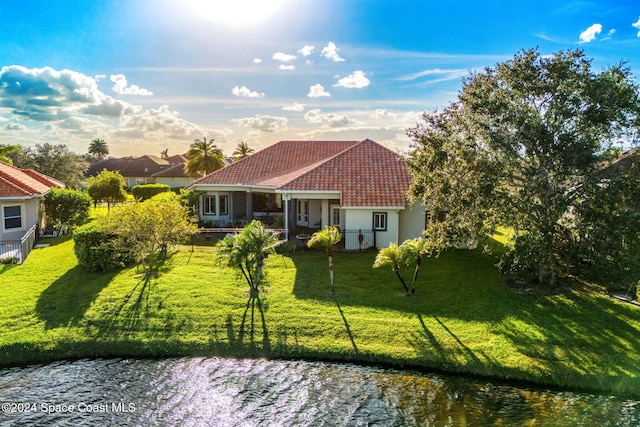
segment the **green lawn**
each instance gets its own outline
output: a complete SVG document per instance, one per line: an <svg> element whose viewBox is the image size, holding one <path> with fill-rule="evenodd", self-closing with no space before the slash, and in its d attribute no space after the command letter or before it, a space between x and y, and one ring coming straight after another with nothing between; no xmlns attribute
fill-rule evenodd
<svg viewBox="0 0 640 427"><path fill-rule="evenodd" d="M268 259L267 272L268 285L257 300L250 301L244 282L235 271L214 266L211 252L199 245L194 253L186 249L173 255L158 277L145 282L136 268L108 274L88 274L77 266L70 237L47 240L52 246L34 250L22 266L4 266L0 278L0 362L3 366L88 357L153 357L187 355L222 355L342 360L430 368L565 387L586 388L640 397L640 308L609 299L596 288L585 287L549 296L519 294L501 284L492 258L477 251L454 251L424 262L415 296L407 297L392 271L372 268L375 253L339 253L335 255L336 295L330 293L326 255L303 251L290 256L274 256ZM410 270L404 276L410 281Z"/></svg>

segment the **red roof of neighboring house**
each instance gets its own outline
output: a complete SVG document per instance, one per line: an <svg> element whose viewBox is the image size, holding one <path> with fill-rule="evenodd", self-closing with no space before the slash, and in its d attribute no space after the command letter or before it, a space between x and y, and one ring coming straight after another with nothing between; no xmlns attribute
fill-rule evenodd
<svg viewBox="0 0 640 427"><path fill-rule="evenodd" d="M171 163L168 161L152 155L145 155L137 158L128 157L120 158L108 158L89 166L88 170L85 173L86 176L96 176L104 169L111 171L117 171L125 177L150 177L154 174L170 167Z"/></svg>
<svg viewBox="0 0 640 427"><path fill-rule="evenodd" d="M42 196L49 192L52 187L63 188L65 184L51 177L32 170L23 170L7 164L0 162L0 197L25 197Z"/></svg>
<svg viewBox="0 0 640 427"><path fill-rule="evenodd" d="M196 180L192 186L205 185L236 185L266 187L284 191L339 191L341 195L341 205L346 206L363 206L372 207L405 206L407 193L412 180L404 161L398 154L367 138L363 141L281 141L231 165Z"/></svg>

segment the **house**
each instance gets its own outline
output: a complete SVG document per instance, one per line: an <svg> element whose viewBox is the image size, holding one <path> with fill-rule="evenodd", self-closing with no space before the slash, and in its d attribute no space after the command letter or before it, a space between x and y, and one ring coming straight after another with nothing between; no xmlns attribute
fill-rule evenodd
<svg viewBox="0 0 640 427"><path fill-rule="evenodd" d="M153 184L158 182L154 175L167 170L178 164L186 162L186 158L181 155L173 156L168 159L163 159L159 157L151 155L146 155L138 157L108 158L91 165L86 172L85 176L97 176L102 170L117 171L124 177L126 187L131 188L136 185L143 184ZM173 172L176 178L184 180L177 167ZM162 181L170 181L171 177L163 176Z"/></svg>
<svg viewBox="0 0 640 427"><path fill-rule="evenodd" d="M158 184L165 184L172 188L182 188L193 182L196 179L186 174L184 170L184 163L179 163L153 174L151 178Z"/></svg>
<svg viewBox="0 0 640 427"><path fill-rule="evenodd" d="M42 201L52 188L64 188L65 184L55 179L32 170L25 170L0 162L0 258L12 258L22 263L35 243L36 233L43 219Z"/></svg>
<svg viewBox="0 0 640 427"><path fill-rule="evenodd" d="M415 209L407 205L406 197L412 180L404 161L398 154L369 139L361 141L281 141L239 161L195 181L188 188L200 194L199 205L199 217L205 223L221 226L234 226L253 219L260 219L267 223L282 225L287 236L297 236L302 240L311 233L328 225L339 226L344 236L344 248L349 250L386 246L390 243L421 236L425 223L425 208L418 205Z"/></svg>

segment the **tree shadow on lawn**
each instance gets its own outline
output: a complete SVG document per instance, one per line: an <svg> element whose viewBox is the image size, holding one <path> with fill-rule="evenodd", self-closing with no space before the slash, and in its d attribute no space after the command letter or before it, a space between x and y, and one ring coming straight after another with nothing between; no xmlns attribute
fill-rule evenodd
<svg viewBox="0 0 640 427"><path fill-rule="evenodd" d="M496 259L478 250L458 250L443 253L439 258L424 258L416 286L416 295L407 296L393 271L389 268L372 269L375 253L341 253L334 256L335 280L336 292L343 306L359 306L380 309L427 313L434 316L479 321L499 321L516 311L526 297L516 294L504 285L495 266ZM328 271L326 257L315 253L295 254L291 259L297 269L293 293L297 298L331 301L333 297L330 292ZM400 272L409 283L413 273L413 267L406 267Z"/></svg>
<svg viewBox="0 0 640 427"><path fill-rule="evenodd" d="M584 291L574 291L558 297L544 299L521 310L518 315L495 326L496 332L510 340L520 353L534 359L553 375L563 375L562 381L585 383L579 386L587 387L598 384L605 377L618 377L620 382L617 386L622 391L632 391L636 396L640 396L640 378L638 374L640 363L640 316L640 309L634 306L614 301L603 295L590 295Z"/></svg>
<svg viewBox="0 0 640 427"><path fill-rule="evenodd" d="M43 291L36 304L36 311L38 315L45 323L45 328L49 329L64 326L73 326L83 319L86 312L101 290L109 284L118 272L100 273L88 273L80 266L75 266L53 282L50 286Z"/></svg>
<svg viewBox="0 0 640 427"><path fill-rule="evenodd" d="M260 296L250 296L242 316L240 324L237 329L234 324L232 315L228 315L225 324L226 336L230 349L243 349L246 345L250 351L255 353L260 350L268 355L272 353L271 342L265 316L266 306ZM260 317L260 323L258 328L256 324L256 308ZM260 340L259 333L262 332L261 343L259 347L256 340L256 335ZM216 336L217 344L219 340Z"/></svg>

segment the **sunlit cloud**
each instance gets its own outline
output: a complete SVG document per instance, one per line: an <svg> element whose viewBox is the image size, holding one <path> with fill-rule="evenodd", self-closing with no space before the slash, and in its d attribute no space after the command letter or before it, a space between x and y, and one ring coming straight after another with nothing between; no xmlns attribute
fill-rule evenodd
<svg viewBox="0 0 640 427"><path fill-rule="evenodd" d="M254 58L253 61L254 64L258 64L262 63L262 59L260 58Z"/></svg>
<svg viewBox="0 0 640 427"><path fill-rule="evenodd" d="M283 62L289 62L295 60L297 57L294 55L286 54L282 52L278 52L274 54L273 53L272 59Z"/></svg>
<svg viewBox="0 0 640 427"><path fill-rule="evenodd" d="M305 45L302 49L298 50L298 53L300 53L304 56L310 56L313 52L315 48L315 46Z"/></svg>
<svg viewBox="0 0 640 427"><path fill-rule="evenodd" d="M356 126L360 124L359 122L345 115L335 114L330 113L326 114L322 114L321 109L315 109L307 112L304 117L307 122L320 125L321 127L332 128L340 128L345 127Z"/></svg>
<svg viewBox="0 0 640 427"><path fill-rule="evenodd" d="M339 50L333 42L329 42L328 45L321 50L321 54L326 58L332 60L336 62L343 62L346 60L342 58L341 58L338 53Z"/></svg>
<svg viewBox="0 0 640 427"><path fill-rule="evenodd" d="M127 95L152 96L154 93L146 89L141 88L136 85L128 85L127 80L123 74L118 74L114 75L110 75L110 80L115 84L112 88L113 91L119 94Z"/></svg>
<svg viewBox="0 0 640 427"><path fill-rule="evenodd" d="M302 104L296 102L292 105L282 107L282 110L286 111L290 111L299 112L304 111L305 106Z"/></svg>
<svg viewBox="0 0 640 427"><path fill-rule="evenodd" d="M26 130L26 126L23 125L23 124L12 122L8 122L3 128L4 130L11 131L22 131Z"/></svg>
<svg viewBox="0 0 640 427"><path fill-rule="evenodd" d="M633 27L640 30L640 18L640 16L636 22L632 24L632 28ZM637 37L639 37L640 39L640 31L637 33Z"/></svg>
<svg viewBox="0 0 640 427"><path fill-rule="evenodd" d="M278 68L281 70L294 70L296 68L295 65L290 65L280 64Z"/></svg>
<svg viewBox="0 0 640 427"><path fill-rule="evenodd" d="M595 23L582 32L579 37L580 41L584 43L588 43L596 39L597 34L601 33L602 29L602 25L598 23Z"/></svg>
<svg viewBox="0 0 640 427"><path fill-rule="evenodd" d="M327 97L331 96L331 94L325 91L324 87L320 84L316 84L316 85L311 86L309 92L307 96L312 98L317 97Z"/></svg>
<svg viewBox="0 0 640 427"><path fill-rule="evenodd" d="M261 97L265 97L265 94L254 91L251 91L250 89L245 86L239 87L240 86L235 86L232 90L232 94L239 97L257 98Z"/></svg>
<svg viewBox="0 0 640 427"><path fill-rule="evenodd" d="M232 122L244 127L246 127L268 133L279 132L284 131L288 129L288 119L284 117L279 117L264 115L256 115L258 116L231 120Z"/></svg>
<svg viewBox="0 0 640 427"><path fill-rule="evenodd" d="M360 71L354 71L353 73L346 77L339 80L335 85L336 86L348 88L362 88L366 87L370 84L370 80L366 76L364 72Z"/></svg>

